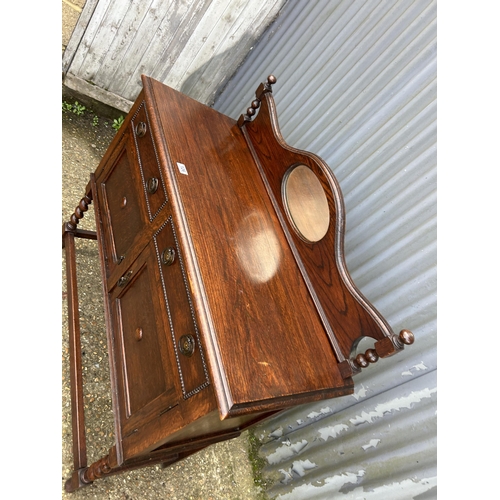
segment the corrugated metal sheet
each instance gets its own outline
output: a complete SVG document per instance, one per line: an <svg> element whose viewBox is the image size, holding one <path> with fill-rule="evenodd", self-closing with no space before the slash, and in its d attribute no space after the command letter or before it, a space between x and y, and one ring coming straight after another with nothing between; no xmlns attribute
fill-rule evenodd
<svg viewBox="0 0 500 500"><path fill-rule="evenodd" d="M142 87L139 75L144 73L204 103L211 104L217 92L238 67L260 35L276 16L286 0L169 0L87 0L79 20L63 56L63 68L64 82L67 86L127 112Z"/></svg>
<svg viewBox="0 0 500 500"><path fill-rule="evenodd" d="M279 79L273 90L282 134L290 145L318 154L330 165L345 195L346 216L345 259L355 283L397 331L407 327L416 334L415 344L398 355L372 365L355 378L356 395L296 408L279 415L258 427L256 435L265 443L260 450L267 463L263 475L271 482L268 495L282 499L344 498L349 499L436 499L436 368L436 1L362 0L310 1L288 2L278 19L264 35L214 105L216 109L236 118L247 108L259 83L272 73Z"/></svg>

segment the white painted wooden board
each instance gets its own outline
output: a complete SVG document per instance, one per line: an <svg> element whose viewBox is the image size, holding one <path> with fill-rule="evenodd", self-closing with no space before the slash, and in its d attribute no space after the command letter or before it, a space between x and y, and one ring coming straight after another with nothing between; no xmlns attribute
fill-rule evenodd
<svg viewBox="0 0 500 500"><path fill-rule="evenodd" d="M91 0L85 7L63 58L64 83L99 100L127 111L142 88L140 76L146 74L206 104L212 104L216 96L241 64L265 29L273 22L286 0L159 0Z"/></svg>

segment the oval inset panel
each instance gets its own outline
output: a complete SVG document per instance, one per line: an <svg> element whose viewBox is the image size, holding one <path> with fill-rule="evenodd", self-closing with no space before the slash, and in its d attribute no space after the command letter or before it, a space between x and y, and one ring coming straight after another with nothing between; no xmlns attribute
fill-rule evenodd
<svg viewBox="0 0 500 500"><path fill-rule="evenodd" d="M301 237L308 242L314 243L320 240L324 237L328 230L330 219L330 213L328 203L325 192L317 176L310 168L305 165L298 165L291 170L283 179L283 197L288 216L294 227Z"/></svg>

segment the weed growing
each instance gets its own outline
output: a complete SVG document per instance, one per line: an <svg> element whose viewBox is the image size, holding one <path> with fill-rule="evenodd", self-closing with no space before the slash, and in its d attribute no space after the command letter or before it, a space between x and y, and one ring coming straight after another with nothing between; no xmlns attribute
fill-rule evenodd
<svg viewBox="0 0 500 500"><path fill-rule="evenodd" d="M91 116L91 121L93 127L98 127L100 122L99 117L90 109L88 109L83 105L77 101L72 102L62 101L62 112L66 114L73 114L77 116L84 117ZM112 121L111 127L117 131L118 131L124 121L124 117L122 115ZM107 121L103 122L105 126L109 125Z"/></svg>

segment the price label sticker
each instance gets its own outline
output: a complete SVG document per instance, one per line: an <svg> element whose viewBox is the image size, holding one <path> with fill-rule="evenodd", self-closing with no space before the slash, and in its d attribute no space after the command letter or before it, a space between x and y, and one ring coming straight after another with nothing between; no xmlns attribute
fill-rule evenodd
<svg viewBox="0 0 500 500"><path fill-rule="evenodd" d="M177 167L178 165L179 172L185 175L188 175L188 172L186 166L184 164L177 162Z"/></svg>

